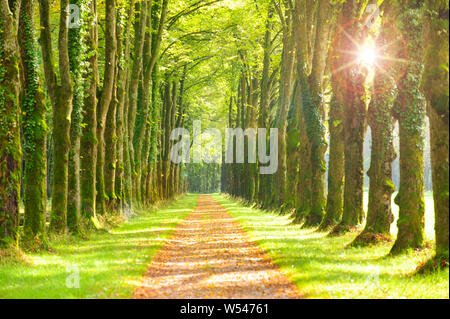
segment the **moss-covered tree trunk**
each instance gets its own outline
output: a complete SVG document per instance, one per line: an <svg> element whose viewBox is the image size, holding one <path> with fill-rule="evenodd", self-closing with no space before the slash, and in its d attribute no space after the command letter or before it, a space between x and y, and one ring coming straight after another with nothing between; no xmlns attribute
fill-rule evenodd
<svg viewBox="0 0 450 319"><path fill-rule="evenodd" d="M160 108L161 106L159 96L159 67L156 63L152 73L152 93L151 126L151 131L149 132L151 141L150 142L149 160L150 168L150 191L151 197L150 199L151 203L156 203L159 199L157 167L158 163L158 143L160 134L159 127L158 123L160 123Z"/></svg>
<svg viewBox="0 0 450 319"><path fill-rule="evenodd" d="M268 124L270 101L270 72L271 62L272 40L271 27L272 29L273 6L269 5L266 25L266 30L264 40L264 55L262 76L260 85L261 89L260 102L258 118L258 127L267 129L269 124ZM268 184L269 176L265 175L259 175L259 182L257 192L258 201L262 207L263 206L266 193L266 185ZM229 127L231 127L232 119L232 99L230 99L229 116ZM228 179L228 186L232 183L231 179L232 177L231 173L227 174ZM230 167L226 170L230 172ZM228 188L227 192L229 192Z"/></svg>
<svg viewBox="0 0 450 319"><path fill-rule="evenodd" d="M367 174L370 178L369 201L366 224L362 233L355 239L354 244L358 245L371 244L381 241L385 241L390 239L390 227L394 219L392 211L392 195L395 190L395 186L392 180L392 164L396 157L393 142L393 138L394 120L392 110L396 96L396 85L392 76L392 69L385 60L378 63L383 63L383 70L377 68L375 72L372 97L368 113L368 123L371 128L372 137L371 158L371 164ZM389 23L389 18L388 11L385 11L383 17L384 21L377 39L376 45L379 50L379 55L388 57L392 55L388 52L390 48L389 44L395 41L392 37L393 33Z"/></svg>
<svg viewBox="0 0 450 319"><path fill-rule="evenodd" d="M423 29L422 18L423 9L420 1L400 1L396 9L395 24L405 39L408 55L400 47L398 58L406 60L405 72L398 81L399 94L394 106L394 111L399 123L400 149L400 186L398 194L395 199L395 203L399 206L398 232L397 239L390 253L396 254L411 248L418 248L423 246L424 238L425 205L424 200L424 182L423 177L424 167L423 150L424 144L423 131L425 115L425 101L420 89L421 80L423 71L423 54L422 33Z"/></svg>
<svg viewBox="0 0 450 319"><path fill-rule="evenodd" d="M97 155L97 139L96 135L97 121L97 88L99 80L98 71L98 63L97 59L98 49L97 23L96 8L96 0L90 0L88 4L89 12L86 23L89 27L87 29L87 34L84 40L88 57L86 69L87 76L84 94L83 127L80 152L81 160L81 198L82 216L88 219L92 218L96 216L96 177Z"/></svg>
<svg viewBox="0 0 450 319"><path fill-rule="evenodd" d="M247 114L246 129L253 129L256 135L252 136L249 136L251 141L252 139L255 144L255 148L251 149L249 146L249 139L247 139L246 148L246 161L248 162L249 154L251 158L253 152L257 160L256 152L257 138L257 129L258 97L259 93L258 88L258 78L254 78L250 80L249 97L249 106L247 109ZM258 170L257 163L248 163L247 166L247 181L246 198L250 204L255 200L255 192L257 187L258 179Z"/></svg>
<svg viewBox="0 0 450 319"><path fill-rule="evenodd" d="M319 229L326 231L330 229L339 223L342 217L343 207L344 172L344 146L343 123L343 108L336 95L340 94L338 89L335 85L336 89L332 89L335 92L330 103L329 120L329 126L330 137L328 179L328 189L326 210L325 215Z"/></svg>
<svg viewBox="0 0 450 319"><path fill-rule="evenodd" d="M128 157L130 168L132 174L131 178L132 192L135 200L137 199L135 162L135 152L133 143L134 137L138 99L139 84L142 78L143 66L143 50L145 41L148 11L148 0L143 0L136 4L135 34L134 43L133 65L130 77L130 83L128 95L128 146L125 151L128 151Z"/></svg>
<svg viewBox="0 0 450 319"><path fill-rule="evenodd" d="M341 84L335 72L331 72L331 83L332 94L329 105L328 119L329 141L328 185L327 197L325 215L319 227L319 230L326 231L330 230L339 223L342 217L343 209L344 179L345 164L344 154L343 107L345 88ZM332 65L337 65L342 63L338 60L344 57L340 54L333 54L341 49L339 47L340 41L333 43L332 54L329 55L328 66ZM335 19L338 25L342 24L343 15L339 15L339 19ZM330 31L330 39L335 35L335 30Z"/></svg>
<svg viewBox="0 0 450 319"><path fill-rule="evenodd" d="M105 65L102 92L97 108L97 127L96 131L98 144L97 149L96 189L96 207L97 213L104 214L106 213L106 205L107 197L105 189L104 173L105 157L105 127L108 125L107 120L108 110L111 103L114 89L116 76L116 52L117 48L116 27L116 0L105 0L105 10L106 14L105 21ZM113 120L114 116L111 115L110 119Z"/></svg>
<svg viewBox="0 0 450 319"><path fill-rule="evenodd" d="M283 21L285 21L283 25L283 43L282 62L280 80L280 100L277 117L278 137L278 170L276 174L277 191L272 193L274 200L278 207L284 205L287 190L286 185L287 172L286 155L286 142L287 128L288 124L287 119L292 96L293 86L293 77L295 62L295 44L293 32L293 10L288 7L285 10Z"/></svg>
<svg viewBox="0 0 450 319"><path fill-rule="evenodd" d="M115 191L115 174L117 162L117 146L116 148L117 140L116 126L117 110L117 93L116 88L114 88L106 119L107 126L106 124L104 135L105 147L104 177L104 182L106 199L105 207L107 211L114 210L117 197Z"/></svg>
<svg viewBox="0 0 450 319"><path fill-rule="evenodd" d="M69 154L68 197L67 220L69 230L74 233L79 232L79 225L81 208L80 171L81 167L80 156L81 132L81 127L83 119L83 114L84 90L83 86L84 82L83 78L82 55L84 53L81 24L83 22L79 21L80 27L69 29L69 55L71 75L74 82L73 105L71 117L70 139L71 143ZM83 0L72 0L70 4L75 4L81 8L84 3Z"/></svg>
<svg viewBox="0 0 450 319"><path fill-rule="evenodd" d="M20 5L20 1L14 1L0 0L0 116L0 246L7 246L13 244L17 244L21 172L21 150L19 116L20 111L19 102L20 87L19 70L19 62L20 56L19 47L17 41L17 24Z"/></svg>
<svg viewBox="0 0 450 319"><path fill-rule="evenodd" d="M46 107L44 101L44 95L39 80L39 69L37 63L37 45L34 28L34 8L32 0L23 0L21 4L18 35L23 71L23 81L22 86L23 90L22 105L22 129L24 140L24 149L23 149L25 161L24 174L24 241L27 241L26 245L36 243L45 245L45 225L46 203L47 196L46 187L46 146L47 126L45 120Z"/></svg>
<svg viewBox="0 0 450 319"><path fill-rule="evenodd" d="M287 153L286 159L287 167L287 189L290 190L286 193L285 202L288 210L296 208L298 195L296 191L291 191L297 189L299 176L298 172L300 155L299 150L300 143L299 142L299 110L298 106L300 95L298 92L299 88L298 81L294 88L293 95L288 118L287 139L286 145Z"/></svg>
<svg viewBox="0 0 450 319"><path fill-rule="evenodd" d="M449 261L449 90L449 76L448 67L449 63L448 38L449 27L448 14L448 1L441 0L433 1L427 0L426 4L425 29L424 36L426 53L425 58L425 67L422 85L428 104L427 110L430 121L431 155L433 183L433 191L435 215L436 253L436 265L448 267Z"/></svg>
<svg viewBox="0 0 450 319"><path fill-rule="evenodd" d="M125 16L126 22L124 30L123 38L120 32L117 33L118 39L118 59L117 63L118 67L117 84L117 94L116 129L117 141L116 145L117 159L117 163L114 170L115 176L115 193L118 197L121 203L122 209L129 197L129 194L127 184L127 180L125 156L125 145L127 142L126 136L128 131L126 118L128 97L127 96L129 82L130 66L129 60L130 54L130 46L131 30L134 13L134 0L129 2L129 6ZM123 47L123 52L119 50L119 47ZM110 174L114 174L112 168ZM124 42L122 46L122 41Z"/></svg>
<svg viewBox="0 0 450 319"><path fill-rule="evenodd" d="M118 110L120 101L118 93L119 87L125 85L123 75L119 73L120 68L123 67L123 30L122 26L123 20L123 12L118 7L116 22L116 41L117 47L115 61L116 59L115 72L115 81L113 89L106 119L107 126L106 124L104 135L105 143L105 160L104 169L105 193L107 198L106 207L107 211L115 210L117 197L116 192L116 185L117 151L117 147L118 135L122 133L117 130Z"/></svg>
<svg viewBox="0 0 450 319"><path fill-rule="evenodd" d="M345 167L344 202L342 220L333 230L332 234L339 234L353 229L362 223L364 218L363 201L364 170L363 151L363 147L366 128L366 103L364 97L365 93L365 89L364 85L366 74L365 70L358 64L354 52L358 52L358 46L355 44L364 42L364 35L360 25L356 18L360 10L360 3L349 1L343 5L341 21L341 28L338 32L335 40L338 45L340 52L333 50L332 54L342 54L342 56L332 68L337 74L343 84L343 115Z"/></svg>
<svg viewBox="0 0 450 319"><path fill-rule="evenodd" d="M163 104L162 139L162 143L161 158L162 164L161 168L162 190L163 198L168 200L169 196L169 184L170 166L169 157L170 153L169 149L170 145L170 132L172 113L173 107L174 109L172 94L173 90L173 86L177 85L175 80L172 87L172 80L166 79L164 91Z"/></svg>
<svg viewBox="0 0 450 319"><path fill-rule="evenodd" d="M58 232L62 232L66 230L67 222L68 184L68 161L70 146L70 134L73 90L70 69L68 41L68 36L69 14L68 10L69 0L60 0L60 7L59 32L58 42L59 60L58 58L60 84L58 84L57 77L53 63L53 56L50 23L50 9L48 0L40 0L41 46L47 85L53 108L53 180L52 185L52 209L50 225L52 229Z"/></svg>
<svg viewBox="0 0 450 319"><path fill-rule="evenodd" d="M325 177L326 170L325 155L328 145L325 136L325 127L323 121L325 116L323 108L324 106L324 91L322 87L323 77L325 70L329 46L328 41L331 28L332 18L332 7L329 1L319 1L318 8L318 16L316 26L315 42L312 60L312 71L308 78L309 92L306 92L306 83L299 82L303 89L303 101L306 129L311 149L309 161L311 162L311 209L306 216L305 226L318 226L322 221L325 211L326 200Z"/></svg>
<svg viewBox="0 0 450 319"><path fill-rule="evenodd" d="M305 103L306 98L305 94L308 95L309 89L307 81L308 63L309 60L308 55L309 51L308 46L309 40L308 21L307 14L310 4L303 0L296 0L295 7L296 12L294 21L295 25L296 56L297 76L299 87L297 91L296 103L298 103L298 126L299 140L298 177L297 190L296 217L295 215L296 222L304 222L306 216L310 215L312 194L311 185L312 178L311 161L311 147L307 132L307 125L305 115L306 108Z"/></svg>

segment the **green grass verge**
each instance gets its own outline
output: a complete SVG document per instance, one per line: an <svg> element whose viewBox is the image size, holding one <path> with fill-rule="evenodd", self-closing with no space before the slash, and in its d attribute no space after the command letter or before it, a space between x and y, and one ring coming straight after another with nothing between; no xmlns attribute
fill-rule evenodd
<svg viewBox="0 0 450 319"><path fill-rule="evenodd" d="M306 298L449 298L449 269L426 275L412 275L419 264L431 256L432 250L414 251L395 257L386 257L390 249L391 244L381 244L370 247L360 248L346 248L356 235L351 233L340 237L327 238L325 233L314 232L310 229L302 229L297 225L293 225L289 217L246 207L221 195L214 194L213 198L220 202L243 226L251 238L256 241L291 278L297 285ZM431 238L430 229L433 215L429 205L430 194L427 194L427 237Z"/></svg>
<svg viewBox="0 0 450 319"><path fill-rule="evenodd" d="M51 244L55 251L54 253L24 254L18 259L0 257L0 298L129 298L138 284L138 280L145 272L152 257L172 232L175 226L181 221L196 207L198 195L188 195L160 210L143 212L107 233L93 233L88 240L77 239L73 237L52 241ZM68 288L66 284L73 285L77 270L79 270L79 288Z"/></svg>

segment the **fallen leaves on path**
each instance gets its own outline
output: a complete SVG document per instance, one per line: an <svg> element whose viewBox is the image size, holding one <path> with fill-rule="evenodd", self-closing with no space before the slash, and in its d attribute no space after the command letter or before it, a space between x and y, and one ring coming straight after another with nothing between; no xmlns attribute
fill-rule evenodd
<svg viewBox="0 0 450 319"><path fill-rule="evenodd" d="M135 290L133 298L142 299L202 299L206 298L229 299L276 299L301 298L300 294L295 285L280 270L255 243L251 242L242 228L220 204L208 195L201 195L199 199L196 209L178 226L172 236L154 258L147 272L142 279L142 286Z"/></svg>

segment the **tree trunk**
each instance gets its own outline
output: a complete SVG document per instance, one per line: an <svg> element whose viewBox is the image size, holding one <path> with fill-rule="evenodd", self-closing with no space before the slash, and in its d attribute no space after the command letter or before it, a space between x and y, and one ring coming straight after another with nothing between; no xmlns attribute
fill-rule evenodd
<svg viewBox="0 0 450 319"><path fill-rule="evenodd" d="M0 0L0 59L2 62L0 65L0 119L1 123L0 128L0 246L8 246L12 244L17 245L18 235L18 226L20 191L21 169L21 150L19 116L20 111L19 102L20 87L19 68L20 51L17 41L17 24L20 5L20 1L14 1Z"/></svg>
<svg viewBox="0 0 450 319"><path fill-rule="evenodd" d="M30 241L25 245L33 245L34 242L40 245L46 243L45 234L45 224L46 202L47 195L46 188L46 146L47 126L45 120L46 108L44 102L44 95L40 86L39 77L39 69L37 63L37 44L35 39L34 24L34 9L32 0L23 0L21 6L20 11L19 32L18 36L24 76L22 86L24 93L22 104L22 129L24 140L24 156L25 160L24 175L24 241Z"/></svg>
<svg viewBox="0 0 450 319"><path fill-rule="evenodd" d="M80 171L81 167L80 158L81 128L83 120L83 108L84 96L83 88L84 82L83 78L85 75L83 71L81 55L84 51L82 35L80 28L71 28L69 31L69 55L71 75L74 81L73 107L71 117L70 139L71 141L69 155L68 199L67 220L69 230L74 233L79 232L79 225L81 208L80 181ZM76 0L71 2L81 8L82 0Z"/></svg>
<svg viewBox="0 0 450 319"><path fill-rule="evenodd" d="M279 149L278 154L278 163L279 165L277 173L277 192L274 193L276 205L283 205L285 200L287 190L286 185L287 170L286 157L286 138L288 122L287 123L287 118L293 90L293 77L295 61L295 46L293 32L293 24L292 13L290 9L286 9L286 21L283 32L283 41L282 66L280 78L280 103L278 112L277 125L279 131L278 140Z"/></svg>
<svg viewBox="0 0 450 319"><path fill-rule="evenodd" d="M116 52L117 48L116 37L116 0L105 0L105 10L106 14L105 23L105 64L104 77L101 97L97 109L97 129L96 131L98 144L97 149L96 189L97 193L96 204L97 213L104 214L106 213L106 201L108 198L106 194L104 176L105 154L105 126L108 125L107 120L108 110L112 99L116 75ZM111 115L111 120L114 118Z"/></svg>
<svg viewBox="0 0 450 319"><path fill-rule="evenodd" d="M318 17L316 25L315 45L313 51L312 70L308 80L310 93L308 94L304 91L303 95L304 113L308 138L311 146L310 160L311 164L311 209L306 217L305 226L318 226L321 222L324 215L326 202L325 187L325 175L326 171L325 154L327 150L327 142L325 138L325 127L323 121L325 116L323 108L324 103L323 98L324 93L322 87L323 77L325 70L329 46L328 42L331 25L333 20L330 16L332 12L332 8L329 1L320 1L318 5ZM305 91L306 82L303 86Z"/></svg>
<svg viewBox="0 0 450 319"><path fill-rule="evenodd" d="M53 107L53 166L52 209L50 227L57 232L64 232L66 228L67 224L68 182L68 161L70 145L70 133L73 91L70 71L70 67L68 47L68 24L69 14L67 10L69 4L69 0L60 0L60 7L59 36L58 42L59 58L59 72L61 84L58 86L57 79L52 60L52 48L50 24L50 12L48 0L40 0L41 42L43 59L47 85L50 97Z"/></svg>
<svg viewBox="0 0 450 319"><path fill-rule="evenodd" d="M399 92L394 111L399 122L400 150L400 185L399 192L395 199L395 203L399 206L398 233L396 241L390 254L398 254L410 248L418 248L423 246L424 238L424 216L425 212L423 174L424 170L423 149L424 145L423 132L425 113L425 100L420 90L420 86L423 70L423 52L422 35L423 25L419 18L423 10L419 1L408 1L397 7L396 26L407 40L408 58L402 50L397 58L407 59L405 71L398 83Z"/></svg>
<svg viewBox="0 0 450 319"><path fill-rule="evenodd" d="M343 208L344 171L344 146L343 123L343 109L341 104L336 96L339 92L339 88L335 86L337 90L333 89L334 95L330 104L329 119L330 142L329 157L328 180L328 189L326 213L319 229L326 231L338 224L342 218Z"/></svg>
<svg viewBox="0 0 450 319"><path fill-rule="evenodd" d="M426 5L426 14L424 38L426 47L424 76L422 81L422 85L428 104L427 110L430 121L431 155L433 183L433 191L435 215L436 253L435 261L437 266L448 267L449 261L449 150L449 73L441 66L449 64L448 39L448 5L445 0L433 1L427 0Z"/></svg>
<svg viewBox="0 0 450 319"><path fill-rule="evenodd" d="M270 5L268 9L268 15L266 25L266 31L264 41L264 53L263 68L261 82L261 92L258 122L260 128L268 128L269 123L268 122L270 102L270 76L271 56L272 46L271 25L271 20L273 16L273 6ZM258 196L258 200L261 205L263 205L265 197L266 189L265 189L269 179L268 175L259 175ZM230 117L229 122L231 128L232 102L230 100L230 111L229 109ZM231 183L231 174L228 174L228 183Z"/></svg>
<svg viewBox="0 0 450 319"><path fill-rule="evenodd" d="M125 146L127 142L127 110L127 95L129 83L129 64L128 60L130 56L131 21L133 20L134 14L134 0L129 2L129 8L127 14L125 15L126 21L124 40L118 32L118 42L125 41L123 52L119 51L118 61L117 98L118 102L117 109L116 127L117 137L117 163L115 167L115 193L121 202L122 206L129 200L129 190L127 186L127 178L128 174L126 168L126 151Z"/></svg>
<svg viewBox="0 0 450 319"><path fill-rule="evenodd" d="M361 42L364 40L364 35L356 18L360 8L358 3L350 1L344 4L340 25L342 29L337 34L336 39L337 47L342 49L342 54L338 53L334 48L332 54L338 54L343 56L334 62L332 69L340 79L345 87L343 95L344 135L345 173L344 196L344 203L342 219L332 232L335 235L352 230L363 222L364 217L363 202L364 169L363 152L364 139L366 128L366 114L365 91L364 84L366 75L364 70L356 63L354 54L358 49L354 41ZM351 21L350 25L347 21Z"/></svg>
<svg viewBox="0 0 450 319"><path fill-rule="evenodd" d="M137 108L139 83L142 77L144 38L145 40L148 10L147 11L148 0L144 0L139 3L136 3L136 11L140 14L136 14L135 27L135 39L134 48L133 65L130 77L130 83L128 95L128 141L126 151L128 151L128 157L130 168L132 174L131 178L132 192L135 198L137 189L135 189L136 184L135 175L136 177L134 147L133 143Z"/></svg>
<svg viewBox="0 0 450 319"><path fill-rule="evenodd" d="M97 155L97 139L96 135L97 121L97 87L99 80L98 72L97 51L98 40L97 39L97 29L96 0L90 0L89 7L90 14L87 19L86 23L90 26L87 31L88 33L85 39L86 49L89 54L87 62L87 72L88 76L86 80L87 84L84 94L84 126L82 134L80 154L81 156L81 199L82 215L88 220L96 216L96 177Z"/></svg>
<svg viewBox="0 0 450 319"><path fill-rule="evenodd" d="M395 186L392 180L392 164L396 157L393 142L393 138L394 120L392 112L393 105L397 94L395 81L392 77L393 71L385 61L380 61L380 63L384 62L382 70L377 69L374 78L373 90L371 103L369 107L368 122L371 128L372 137L371 158L371 165L367 174L370 178L369 201L366 224L362 233L352 242L356 245L374 244L378 241L390 241L390 227L394 219L392 211L392 195L395 190ZM389 39L392 32L389 24L389 12L385 10L383 18L385 19L379 34L376 45L382 51L378 53L381 56L391 56L388 51L390 43L394 43L395 39Z"/></svg>

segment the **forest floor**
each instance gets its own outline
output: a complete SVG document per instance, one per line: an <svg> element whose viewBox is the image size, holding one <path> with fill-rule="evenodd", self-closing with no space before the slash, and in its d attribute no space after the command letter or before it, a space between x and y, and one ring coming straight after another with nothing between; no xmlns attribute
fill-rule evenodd
<svg viewBox="0 0 450 319"><path fill-rule="evenodd" d="M177 228L172 236L154 258L148 271L143 278L142 286L135 291L134 298L165 299L203 299L207 298L230 299L274 299L301 298L300 293L290 279L270 259L255 243L250 241L243 229L218 202L212 199L210 195L201 195L196 208Z"/></svg>
<svg viewBox="0 0 450 319"><path fill-rule="evenodd" d="M14 254L7 251L0 251L0 298L37 298L41 299L54 298L130 298L133 292L139 285L139 280L145 272L152 258L172 233L174 229L195 207L197 203L198 195L186 195L173 202L167 203L158 208L151 210L138 210L133 217L119 226L106 232L95 232L88 235L88 240L72 236L50 238L52 252L31 253L23 252Z"/></svg>
<svg viewBox="0 0 450 319"><path fill-rule="evenodd" d="M248 207L234 200L218 194L212 196L241 224L252 239L256 241L261 248L265 250L274 262L294 281L305 298L449 298L449 270L447 269L424 275L415 274L417 267L433 255L433 235L429 232L434 226L433 210L427 200L426 229L428 230L426 248L419 250L413 250L392 258L388 254L393 243L382 243L366 247L352 247L347 245L357 236L356 232L337 237L328 237L326 233L303 228L299 225L294 224L289 216ZM394 237L396 233L395 225L391 228Z"/></svg>
<svg viewBox="0 0 450 319"><path fill-rule="evenodd" d="M449 269L423 275L414 274L417 267L433 255L432 240L433 210L427 205L426 223L427 245L425 249L412 251L395 257L388 256L392 243L383 243L367 247L348 247L357 234L351 233L338 237L330 237L323 233L294 224L289 216L249 207L224 195L214 194L210 196L186 195L158 209L137 211L134 217L107 232L90 233L88 239L70 236L50 238L52 251L35 253L0 251L0 298L367 298L449 298ZM395 225L392 231L395 237Z"/></svg>

